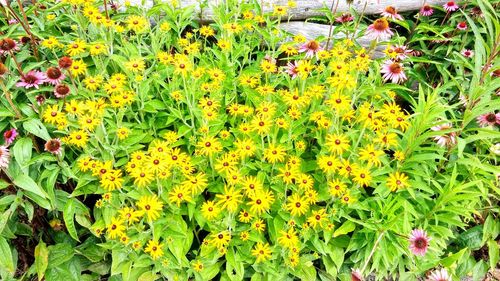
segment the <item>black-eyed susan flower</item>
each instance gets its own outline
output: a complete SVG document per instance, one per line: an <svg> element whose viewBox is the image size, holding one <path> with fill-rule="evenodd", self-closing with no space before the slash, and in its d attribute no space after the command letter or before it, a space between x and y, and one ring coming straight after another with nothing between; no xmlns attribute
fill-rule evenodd
<svg viewBox="0 0 500 281"><path fill-rule="evenodd" d="M395 191L409 186L408 180L408 176L405 174L397 171L389 175L386 182L387 186L392 190L390 191Z"/></svg>
<svg viewBox="0 0 500 281"><path fill-rule="evenodd" d="M164 254L163 249L162 249L164 245L155 240L149 240L147 245L144 250L144 252L148 253L151 257L154 261L155 260L162 257Z"/></svg>
<svg viewBox="0 0 500 281"><path fill-rule="evenodd" d="M256 262L258 263L262 262L267 261L271 258L272 254L272 253L271 249L268 243L263 244L265 243L258 242L254 248L252 249L251 253L255 258L256 256Z"/></svg>
<svg viewBox="0 0 500 281"><path fill-rule="evenodd" d="M153 221L159 218L160 216L160 211L161 211L163 207L163 203L158 199L156 195L152 195L150 196L146 195L141 197L137 203L137 205L140 210L143 214L145 216L146 216L149 221Z"/></svg>

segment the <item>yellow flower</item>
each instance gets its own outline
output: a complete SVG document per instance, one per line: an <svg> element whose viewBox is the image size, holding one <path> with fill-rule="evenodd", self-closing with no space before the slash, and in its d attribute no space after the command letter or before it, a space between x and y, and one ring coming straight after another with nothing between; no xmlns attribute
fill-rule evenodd
<svg viewBox="0 0 500 281"><path fill-rule="evenodd" d="M269 162L272 163L282 162L285 160L286 150L280 145L270 144L266 150L264 152L264 159Z"/></svg>
<svg viewBox="0 0 500 281"><path fill-rule="evenodd" d="M318 209L320 210L313 211L311 215L308 217L307 221L311 227L315 228L318 226L321 228L323 228L325 223L328 221L325 209Z"/></svg>
<svg viewBox="0 0 500 281"><path fill-rule="evenodd" d="M129 129L125 127L122 127L117 129L117 135L118 139L122 140L127 138L130 133L130 129Z"/></svg>
<svg viewBox="0 0 500 281"><path fill-rule="evenodd" d="M342 195L345 191L347 187L347 186L345 183L338 179L331 181L328 182L329 192L332 196L336 196L338 197Z"/></svg>
<svg viewBox="0 0 500 281"><path fill-rule="evenodd" d="M42 41L41 44L42 46L47 48L52 49L58 48L63 46L58 40L58 39L53 36L50 36L49 38Z"/></svg>
<svg viewBox="0 0 500 281"><path fill-rule="evenodd" d="M253 214L257 215L257 216L269 210L274 202L274 194L270 191L257 190L252 194L249 195L249 199L252 200L246 204L251 207L250 208L250 212Z"/></svg>
<svg viewBox="0 0 500 281"><path fill-rule="evenodd" d="M222 146L221 144L216 138L208 136L205 136L198 141L197 145L196 154L208 156L212 156L212 155L221 151L222 151Z"/></svg>
<svg viewBox="0 0 500 281"><path fill-rule="evenodd" d="M89 49L90 54L93 55L93 56L107 53L107 50L105 45L104 44L96 43L94 44L92 44Z"/></svg>
<svg viewBox="0 0 500 281"><path fill-rule="evenodd" d="M215 34L215 30L209 26L205 25L199 29L200 36L201 34L204 37L214 36Z"/></svg>
<svg viewBox="0 0 500 281"><path fill-rule="evenodd" d="M164 253L162 247L163 249L163 244L161 244L157 241L153 240L149 240L149 241L144 251L147 253L149 253L153 260L155 260L163 256Z"/></svg>
<svg viewBox="0 0 500 281"><path fill-rule="evenodd" d="M47 14L46 19L49 21L51 21L55 19L56 17L56 15L52 14Z"/></svg>
<svg viewBox="0 0 500 281"><path fill-rule="evenodd" d="M85 146L87 143L88 139L88 135L85 131L81 130L77 131L75 131L70 133L69 138L69 143L81 148Z"/></svg>
<svg viewBox="0 0 500 281"><path fill-rule="evenodd" d="M70 69L71 75L75 77L86 73L87 67L87 66L81 59L79 60L73 61L72 65L71 65Z"/></svg>
<svg viewBox="0 0 500 281"><path fill-rule="evenodd" d="M286 15L287 11L287 7L285 6L281 6L277 5L279 6L274 6L273 12L273 16L281 17L282 16Z"/></svg>
<svg viewBox="0 0 500 281"><path fill-rule="evenodd" d="M109 238L112 239L119 237L125 234L124 232L125 228L125 226L123 223L124 221L118 218L113 217L109 225L107 225L107 233Z"/></svg>
<svg viewBox="0 0 500 281"><path fill-rule="evenodd" d="M358 168L353 170L353 181L361 186L367 186L371 183L372 177L369 170L365 168Z"/></svg>
<svg viewBox="0 0 500 281"><path fill-rule="evenodd" d="M218 40L217 44L223 51L227 50L231 48L231 42L227 40L223 39L219 39L221 40Z"/></svg>
<svg viewBox="0 0 500 281"><path fill-rule="evenodd" d="M392 190L390 191L395 191L399 189L404 188L409 186L408 181L408 175L407 177L405 173L396 172L392 174L387 178L387 186Z"/></svg>
<svg viewBox="0 0 500 281"><path fill-rule="evenodd" d="M222 209L226 209L230 212L235 212L239 206L240 205L242 196L238 190L235 190L234 186L229 187L225 185L224 189L224 193L222 194L217 194L216 197L219 201L218 200L217 205L220 205Z"/></svg>
<svg viewBox="0 0 500 281"><path fill-rule="evenodd" d="M200 260L196 260L192 265L193 270L197 272L199 272L203 271L204 267L203 263Z"/></svg>
<svg viewBox="0 0 500 281"><path fill-rule="evenodd" d="M71 56L75 56L85 52L85 51L87 44L86 42L80 39L78 39L72 42L73 43L68 44L67 48L66 53Z"/></svg>
<svg viewBox="0 0 500 281"><path fill-rule="evenodd" d="M160 24L160 30L162 31L167 32L171 30L171 26L169 22L164 22Z"/></svg>
<svg viewBox="0 0 500 281"><path fill-rule="evenodd" d="M211 220L218 216L221 210L218 206L216 206L214 202L210 200L204 202L201 208L201 212L203 216L204 217L208 220Z"/></svg>
<svg viewBox="0 0 500 281"><path fill-rule="evenodd" d="M126 22L127 26L127 29L135 32L136 33L141 33L146 31L149 27L149 21L145 18L140 16L134 15L132 15L127 18Z"/></svg>
<svg viewBox="0 0 500 281"><path fill-rule="evenodd" d="M171 203L175 203L180 208L180 204L185 201L187 202L191 202L192 201L191 192L184 187L186 186L178 186L174 188L169 192L169 200Z"/></svg>
<svg viewBox="0 0 500 281"><path fill-rule="evenodd" d="M255 257L256 257L256 262L259 263L265 261L270 260L272 253L272 252L268 243L262 244L264 243L258 242L254 248L254 249L251 250L251 254Z"/></svg>
<svg viewBox="0 0 500 281"><path fill-rule="evenodd" d="M368 144L365 148L361 148L359 151L359 160L365 161L369 163L368 164L377 166L377 167L381 165L381 162L380 157L386 154L384 152L383 150L375 149L374 145L372 144Z"/></svg>
<svg viewBox="0 0 500 281"><path fill-rule="evenodd" d="M279 244L285 248L291 249L298 246L299 242L299 239L296 232L294 228L289 228L288 232L283 230L280 231L280 235L277 240Z"/></svg>
<svg viewBox="0 0 500 281"><path fill-rule="evenodd" d="M143 214L147 216L148 220L153 221L159 218L160 217L160 213L163 207L163 203L158 199L156 195L151 195L153 196L142 196L139 200L137 204L137 205L143 213Z"/></svg>
<svg viewBox="0 0 500 281"><path fill-rule="evenodd" d="M102 76L98 75L96 76L89 76L84 79L83 82L84 83L86 88L92 91L96 91L100 86L101 85L103 80Z"/></svg>
<svg viewBox="0 0 500 281"><path fill-rule="evenodd" d="M143 60L141 59L133 59L125 63L125 68L130 71L134 73L140 72L144 71L145 67L145 64Z"/></svg>
<svg viewBox="0 0 500 281"><path fill-rule="evenodd" d="M328 134L326 138L326 143L325 143L329 152L336 154L341 154L350 147L348 138L346 136L337 134Z"/></svg>
<svg viewBox="0 0 500 281"><path fill-rule="evenodd" d="M229 231L225 230L227 231L222 231L216 234L215 233L211 235L211 243L219 249L226 247L229 243L231 239L231 235Z"/></svg>
<svg viewBox="0 0 500 281"><path fill-rule="evenodd" d="M300 216L304 214L308 211L309 207L309 203L307 202L306 198L302 198L301 196L296 193L289 197L288 198L288 202L286 205L286 209L290 212L292 216Z"/></svg>

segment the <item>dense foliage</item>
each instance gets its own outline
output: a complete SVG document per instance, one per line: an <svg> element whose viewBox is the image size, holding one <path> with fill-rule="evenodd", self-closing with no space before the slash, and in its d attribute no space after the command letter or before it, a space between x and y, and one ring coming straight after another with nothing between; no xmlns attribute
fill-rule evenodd
<svg viewBox="0 0 500 281"><path fill-rule="evenodd" d="M75 0L18 2L0 0L0 86L2 90L0 126L5 142L0 148L0 275L2 280L244 280L362 280L368 276L381 280L390 277L402 280L456 280L467 277L477 280L496 277L499 258L500 100L500 26L497 1L475 0L464 3L447 2L442 6L425 6L419 11L402 15L391 6L375 16L337 12L334 6L321 9L322 16L311 19L332 27L331 37L307 38L305 34L290 34L284 29L297 3L293 2L263 6L259 1L244 3L231 1L212 7L213 19L199 22L194 6L181 7L177 1L137 3ZM360 37L371 39L369 47L357 44Z"/></svg>

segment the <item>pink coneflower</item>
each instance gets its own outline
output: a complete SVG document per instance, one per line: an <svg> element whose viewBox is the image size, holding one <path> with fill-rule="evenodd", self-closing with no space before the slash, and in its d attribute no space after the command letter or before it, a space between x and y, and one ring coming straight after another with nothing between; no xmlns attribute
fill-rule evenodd
<svg viewBox="0 0 500 281"><path fill-rule="evenodd" d="M403 20L403 17L399 14L397 12L396 8L392 6L388 6L382 11L381 15L384 17L388 18L392 20Z"/></svg>
<svg viewBox="0 0 500 281"><path fill-rule="evenodd" d="M18 134L15 128L11 128L13 129L8 130L5 132L4 133L4 140L6 145L10 145L15 139L18 135Z"/></svg>
<svg viewBox="0 0 500 281"><path fill-rule="evenodd" d="M33 87L37 89L38 89L40 85L44 83L46 78L45 74L43 72L31 70L26 74L25 74L21 77L21 81L17 83L16 84L17 87L23 87L27 89Z"/></svg>
<svg viewBox="0 0 500 281"><path fill-rule="evenodd" d="M59 68L55 67L51 67L47 69L46 74L46 82L51 83L49 84L55 85L60 84L63 79L65 79L65 75L63 74Z"/></svg>
<svg viewBox="0 0 500 281"><path fill-rule="evenodd" d="M364 279L360 270L358 269L353 269L351 272L351 281L363 281Z"/></svg>
<svg viewBox="0 0 500 281"><path fill-rule="evenodd" d="M5 38L0 40L0 55L2 55L5 53L17 51L19 50L19 46L18 46L17 42L12 39L8 38Z"/></svg>
<svg viewBox="0 0 500 281"><path fill-rule="evenodd" d="M386 40L390 39L393 34L389 27L389 22L384 18L380 18L376 20L369 26L368 26L366 34L368 36L373 40L378 39L382 40Z"/></svg>
<svg viewBox="0 0 500 281"><path fill-rule="evenodd" d="M63 84L57 84L54 89L54 93L57 98L63 98L69 95L70 93L70 89L67 85Z"/></svg>
<svg viewBox="0 0 500 281"><path fill-rule="evenodd" d="M431 273L427 279L427 281L450 281L452 280L448 273L446 269L442 268L440 269L435 271Z"/></svg>
<svg viewBox="0 0 500 281"><path fill-rule="evenodd" d="M288 62L287 66L286 71L292 78L293 79L297 77L298 73L297 70L298 64L295 60L295 62Z"/></svg>
<svg viewBox="0 0 500 281"><path fill-rule="evenodd" d="M487 114L480 115L477 119L478 124L482 127L493 126L496 124L499 124L500 126L500 113L494 114L496 113L485 113Z"/></svg>
<svg viewBox="0 0 500 281"><path fill-rule="evenodd" d="M8 69L1 61L0 64L0 78L4 78L2 77L7 73Z"/></svg>
<svg viewBox="0 0 500 281"><path fill-rule="evenodd" d="M423 16L431 16L434 12L433 8L429 5L425 4L427 5L425 5L421 8L420 13Z"/></svg>
<svg viewBox="0 0 500 281"><path fill-rule="evenodd" d="M40 105L44 103L45 101L45 97L42 95L37 95L35 98L37 102L38 105Z"/></svg>
<svg viewBox="0 0 500 281"><path fill-rule="evenodd" d="M9 164L10 160L10 156L9 149L5 146L0 146L0 168L7 168Z"/></svg>
<svg viewBox="0 0 500 281"><path fill-rule="evenodd" d="M301 46L298 51L299 52L301 53L306 52L305 58L310 58L317 54L317 52L318 52L324 49L319 45L321 44L315 40L311 40Z"/></svg>
<svg viewBox="0 0 500 281"><path fill-rule="evenodd" d="M454 2L456 1L450 1L446 3L443 6L444 9L448 12L453 12L459 9L459 6Z"/></svg>
<svg viewBox="0 0 500 281"><path fill-rule="evenodd" d="M464 49L461 53L464 57L469 58L473 57L474 56L474 52L473 51L468 49Z"/></svg>
<svg viewBox="0 0 500 281"><path fill-rule="evenodd" d="M424 230L418 229L414 229L411 233L409 239L410 245L409 247L412 253L419 256L424 256L428 250L429 242L432 239L428 237L426 232Z"/></svg>
<svg viewBox="0 0 500 281"><path fill-rule="evenodd" d="M404 72L403 66L399 62L395 62L391 60L386 60L383 65L381 71L383 75L383 77L386 82L390 80L391 80L392 83L398 83L403 82L408 79L407 78Z"/></svg>
<svg viewBox="0 0 500 281"><path fill-rule="evenodd" d="M466 30L467 28L467 23L464 21L460 22L457 24L457 29L462 30Z"/></svg>
<svg viewBox="0 0 500 281"><path fill-rule="evenodd" d="M354 17L349 13L343 13L341 16L336 18L335 21L339 23L343 23L350 22L354 20Z"/></svg>
<svg viewBox="0 0 500 281"><path fill-rule="evenodd" d="M57 139L52 139L47 141L45 145L45 151L49 152L56 155L60 155L62 152L60 139L56 138Z"/></svg>
<svg viewBox="0 0 500 281"><path fill-rule="evenodd" d="M437 143L439 145L443 147L455 145L457 143L456 138L456 134L455 132L451 132L440 136L435 136L434 139ZM449 130L453 128L451 123L446 123L444 124L438 125L431 128L431 130L436 131L438 131Z"/></svg>
<svg viewBox="0 0 500 281"><path fill-rule="evenodd" d="M395 53L396 55L395 59L396 58L398 60L403 60L409 57L407 56L409 55L414 51L407 49L407 47L403 45L396 45L392 47L391 46L391 51Z"/></svg>

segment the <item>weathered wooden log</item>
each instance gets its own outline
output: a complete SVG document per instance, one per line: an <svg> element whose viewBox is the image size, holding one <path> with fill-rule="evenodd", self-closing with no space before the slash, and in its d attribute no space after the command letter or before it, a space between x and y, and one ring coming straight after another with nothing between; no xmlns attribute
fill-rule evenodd
<svg viewBox="0 0 500 281"><path fill-rule="evenodd" d="M426 3L430 5L443 5L448 0L355 0L352 4L348 5L346 0L296 0L296 7L289 9L288 14L291 20L303 20L311 17L324 15L324 13L317 10L326 7L328 8L335 7L337 12L347 12L353 9L358 13L371 14L377 14L383 11L384 7L391 6L396 8L398 12L418 10ZM200 15L200 4L204 0L180 0L179 3L182 8L193 4L196 8L196 16L199 20L206 21L210 21L213 17L213 12L212 7L224 2L224 0L208 0L208 7L201 10ZM272 12L275 5L287 5L288 0L254 0L260 2L265 13ZM240 2L249 2L244 0Z"/></svg>
<svg viewBox="0 0 500 281"><path fill-rule="evenodd" d="M321 36L329 37L330 25L321 24L306 22L294 21L296 22L281 23L280 28L295 35L300 34L304 36L309 40L315 39ZM367 49L370 45L372 40L366 36L362 36L354 39L361 45ZM378 58L383 56L383 51L385 47L378 45L375 49L371 56L374 58ZM341 34L334 34L332 43L335 43L335 40L345 39L345 35ZM334 44L330 44L330 48L331 46Z"/></svg>

